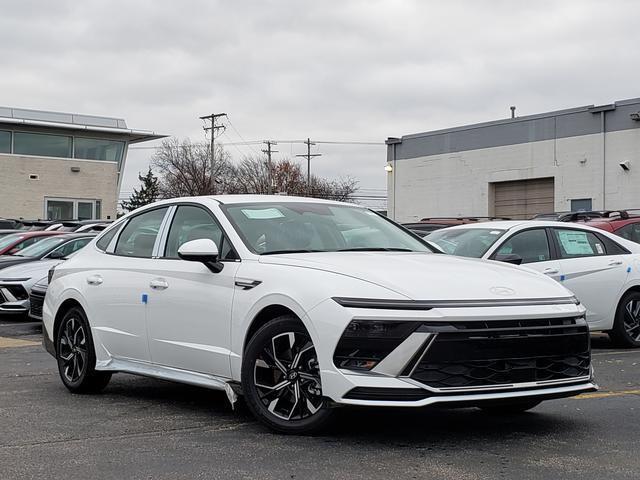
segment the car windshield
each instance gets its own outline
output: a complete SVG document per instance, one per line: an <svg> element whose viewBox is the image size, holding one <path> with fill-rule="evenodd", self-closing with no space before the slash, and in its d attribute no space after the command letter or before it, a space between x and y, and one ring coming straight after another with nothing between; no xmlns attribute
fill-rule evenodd
<svg viewBox="0 0 640 480"><path fill-rule="evenodd" d="M11 245L15 242L21 239L24 236L21 234L10 234L0 238L0 250L5 248Z"/></svg>
<svg viewBox="0 0 640 480"><path fill-rule="evenodd" d="M263 255L281 253L358 251L389 251L432 252L430 248L420 240L374 212L364 208L354 206L304 202L261 203L222 206L224 211L247 247L255 253Z"/></svg>
<svg viewBox="0 0 640 480"><path fill-rule="evenodd" d="M42 256L46 254L57 246L61 244L67 240L60 238L54 237L50 237L39 241L30 246L25 248L19 252L18 256L31 257L38 257Z"/></svg>
<svg viewBox="0 0 640 480"><path fill-rule="evenodd" d="M485 228L453 228L449 229L444 229L433 232L424 239L440 246L446 253L459 256L477 258L481 258L488 250L505 232L504 230Z"/></svg>

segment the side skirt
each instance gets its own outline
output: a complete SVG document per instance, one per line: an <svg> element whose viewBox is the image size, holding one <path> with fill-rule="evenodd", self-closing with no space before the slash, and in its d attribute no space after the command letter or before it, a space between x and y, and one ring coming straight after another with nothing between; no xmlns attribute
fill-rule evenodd
<svg viewBox="0 0 640 480"><path fill-rule="evenodd" d="M121 372L150 377L218 390L227 391L232 380L227 378L201 373L188 371L175 368L127 359L113 358L106 362L97 362L96 369L102 371Z"/></svg>

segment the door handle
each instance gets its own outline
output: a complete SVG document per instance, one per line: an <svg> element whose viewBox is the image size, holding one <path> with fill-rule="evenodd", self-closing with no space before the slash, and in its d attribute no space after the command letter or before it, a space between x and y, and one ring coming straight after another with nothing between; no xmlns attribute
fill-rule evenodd
<svg viewBox="0 0 640 480"><path fill-rule="evenodd" d="M621 260L612 260L607 264L610 266L619 266L623 264L623 261Z"/></svg>
<svg viewBox="0 0 640 480"><path fill-rule="evenodd" d="M95 285L95 286L99 285L103 283L103 279L102 276L98 275L92 275L88 277L87 276L86 280L89 285Z"/></svg>
<svg viewBox="0 0 640 480"><path fill-rule="evenodd" d="M547 275L554 275L559 273L559 270L558 270L554 268L548 268L544 269L543 272L541 272Z"/></svg>
<svg viewBox="0 0 640 480"><path fill-rule="evenodd" d="M163 290L168 289L169 285L167 281L163 279L154 279L149 284L152 289L157 290Z"/></svg>

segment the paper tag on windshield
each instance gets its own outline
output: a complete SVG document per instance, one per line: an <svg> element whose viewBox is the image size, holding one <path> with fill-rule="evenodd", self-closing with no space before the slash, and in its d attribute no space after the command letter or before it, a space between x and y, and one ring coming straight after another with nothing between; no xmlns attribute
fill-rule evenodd
<svg viewBox="0 0 640 480"><path fill-rule="evenodd" d="M492 231L488 232L492 235L497 235L501 233L501 231L493 230L495 231Z"/></svg>
<svg viewBox="0 0 640 480"><path fill-rule="evenodd" d="M284 214L276 208L266 208L264 209L241 209L242 213L249 219L271 219L280 218L284 217Z"/></svg>
<svg viewBox="0 0 640 480"><path fill-rule="evenodd" d="M596 249L599 254L604 254L604 251L602 246L598 243L595 244Z"/></svg>

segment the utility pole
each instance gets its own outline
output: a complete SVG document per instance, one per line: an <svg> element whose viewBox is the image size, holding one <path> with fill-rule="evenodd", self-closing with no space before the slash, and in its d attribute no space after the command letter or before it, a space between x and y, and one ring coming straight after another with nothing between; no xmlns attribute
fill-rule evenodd
<svg viewBox="0 0 640 480"><path fill-rule="evenodd" d="M272 193L272 164L271 157L272 153L279 153L271 149L272 145L277 145L277 142L269 140L263 141L267 146L267 150L263 149L262 152L267 154L268 164L268 194L271 195Z"/></svg>
<svg viewBox="0 0 640 480"><path fill-rule="evenodd" d="M210 162L211 176L210 180L211 184L211 195L215 194L216 187L215 182L215 174L214 176L215 168L214 166L215 162L215 136L218 129L226 130L226 127L223 125L216 125L216 120L222 117L226 117L226 113L222 113L212 114L205 116L198 117L203 121L210 120L210 126L205 126L203 127L205 131L211 131L210 146L211 157Z"/></svg>
<svg viewBox="0 0 640 480"><path fill-rule="evenodd" d="M311 197L311 181L310 166L311 158L323 155L319 153L312 154L310 149L311 145L315 145L315 143L311 142L309 137L304 143L307 145L307 154L299 154L295 157L307 157L307 195Z"/></svg>

